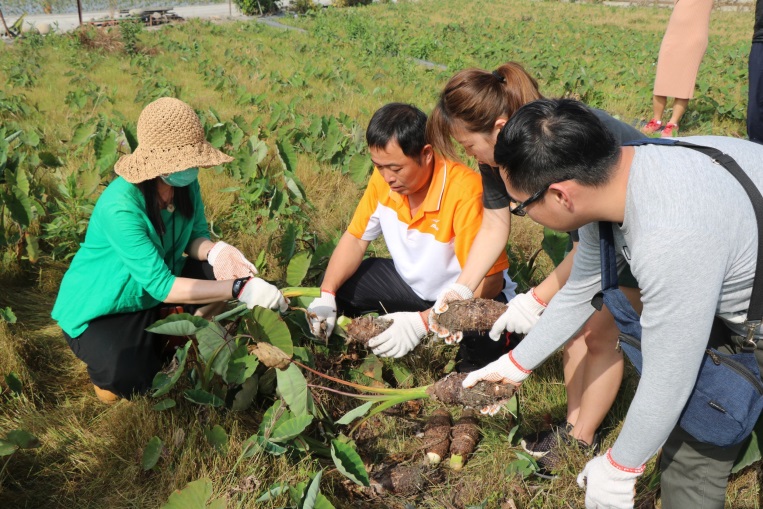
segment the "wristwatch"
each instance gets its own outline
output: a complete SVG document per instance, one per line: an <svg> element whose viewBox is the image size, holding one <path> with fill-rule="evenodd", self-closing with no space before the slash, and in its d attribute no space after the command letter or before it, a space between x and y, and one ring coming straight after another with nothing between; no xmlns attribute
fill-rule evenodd
<svg viewBox="0 0 763 509"><path fill-rule="evenodd" d="M237 299L246 283L252 278L250 276L239 278L234 280L232 287L232 295L233 299Z"/></svg>

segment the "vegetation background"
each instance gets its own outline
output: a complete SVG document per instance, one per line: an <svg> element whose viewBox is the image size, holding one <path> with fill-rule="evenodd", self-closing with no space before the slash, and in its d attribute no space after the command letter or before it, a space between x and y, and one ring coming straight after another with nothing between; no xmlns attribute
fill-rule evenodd
<svg viewBox="0 0 763 509"><path fill-rule="evenodd" d="M649 117L655 61L670 10L521 0L480 2L423 0L341 9L308 10L308 15L283 20L299 30L278 29L254 22L221 24L195 21L148 32L137 26L43 37L32 35L0 48L0 252L0 372L5 378L0 396L0 435L20 428L37 436L40 446L0 458L0 507L160 507L172 492L199 478L210 478L213 495L229 507L282 507L290 502L287 492L266 501L257 501L274 482L296 487L324 468L320 491L337 507L583 507L583 494L574 480L587 459L573 449L559 480L543 481L511 470L518 460L517 438L566 413L560 356L553 357L522 388L519 421L507 414L482 420L483 439L477 453L461 473L447 472L446 480L413 497L369 497L317 455L297 452L276 456L261 452L243 459L244 443L256 430L273 397L265 397L245 412L231 412L179 399L176 407L158 412L149 396L105 407L95 399L84 366L72 354L49 315L60 280L84 233L89 215L102 188L113 178L113 163L134 144L135 122L144 104L167 94L186 100L200 112L210 141L238 158L230 167L200 173L209 221L215 234L255 258L265 278L284 284L287 265L299 251L313 255L304 285L317 284L331 248L347 225L370 169L364 146L364 128L373 111L389 101L406 101L430 111L442 86L455 71L471 66L491 69L510 59L521 62L539 81L546 96L573 96L637 125ZM709 46L681 133L744 136L748 54L753 22L752 13L713 12ZM420 463L423 452L414 444L430 405L408 404L368 421L353 438L369 471L386 461ZM359 355L341 344L321 345L304 336L293 340L329 372L369 380L393 365ZM528 220L514 220L509 252L523 287L542 277L553 265L543 253L531 274L527 259L539 249L543 230ZM411 373L417 386L441 377L454 355L453 349L433 341L395 364ZM728 507L760 508L760 464L755 464L734 475L728 494ZM605 446L613 443L638 380L629 372L605 425ZM660 507L652 463L639 485L639 507ZM346 398L314 392L314 397L338 417L355 406ZM144 450L156 435L164 444L154 466L144 470ZM218 424L228 436L225 448L215 447L208 432ZM383 241L372 248L384 256Z"/></svg>

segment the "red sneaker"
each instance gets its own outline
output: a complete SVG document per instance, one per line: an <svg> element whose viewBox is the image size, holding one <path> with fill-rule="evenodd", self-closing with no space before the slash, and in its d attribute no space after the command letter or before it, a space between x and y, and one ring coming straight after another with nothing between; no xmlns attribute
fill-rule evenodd
<svg viewBox="0 0 763 509"><path fill-rule="evenodd" d="M659 131L662 127L662 123L660 120L653 118L642 128L642 132L647 134L651 134Z"/></svg>
<svg viewBox="0 0 763 509"><path fill-rule="evenodd" d="M669 122L662 131L661 136L662 137L673 137L678 135L678 132L679 128L678 124L672 123Z"/></svg>

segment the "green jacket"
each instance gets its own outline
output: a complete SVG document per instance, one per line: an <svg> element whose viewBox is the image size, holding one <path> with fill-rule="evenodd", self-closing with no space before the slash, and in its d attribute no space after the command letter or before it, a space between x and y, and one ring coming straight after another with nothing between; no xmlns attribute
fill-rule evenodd
<svg viewBox="0 0 763 509"><path fill-rule="evenodd" d="M118 176L104 191L97 202L90 220L84 241L63 278L52 316L72 339L83 333L91 320L105 315L144 310L156 306L166 298L176 278L182 271L185 261L183 254L193 239L210 238L198 181L189 186L194 212L193 218L185 218L177 211L170 213L164 210L162 216L167 232L161 238L151 223L146 211L145 200L138 187Z"/></svg>

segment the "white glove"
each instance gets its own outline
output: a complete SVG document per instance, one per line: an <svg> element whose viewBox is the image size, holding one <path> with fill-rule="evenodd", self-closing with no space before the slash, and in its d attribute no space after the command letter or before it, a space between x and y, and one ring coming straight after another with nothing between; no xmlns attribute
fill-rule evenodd
<svg viewBox="0 0 763 509"><path fill-rule="evenodd" d="M469 388L474 386L480 381L485 381L497 383L510 384L519 387L524 380L530 375L531 371L523 368L514 360L512 350L507 354L502 356L498 359L480 369L470 372L461 384L465 388ZM481 414L496 415L506 401L502 401L495 404L487 406L481 409Z"/></svg>
<svg viewBox="0 0 763 509"><path fill-rule="evenodd" d="M508 304L508 309L494 324L489 334L490 338L496 341L499 340L504 331L526 334L537 322L547 305L535 295L534 288L529 291L515 296Z"/></svg>
<svg viewBox="0 0 763 509"><path fill-rule="evenodd" d="M372 349L373 353L381 357L390 357L399 358L404 356L419 344L421 340L427 333L427 324L419 312L398 312L385 315L379 317L393 321L389 328L377 336L369 340L368 347Z"/></svg>
<svg viewBox="0 0 763 509"><path fill-rule="evenodd" d="M337 308L335 294L322 290L319 298L314 299L308 307L308 320L312 333L317 337L327 339L331 336L337 320ZM326 325L322 329L322 324Z"/></svg>
<svg viewBox="0 0 763 509"><path fill-rule="evenodd" d="M577 482L580 487L586 490L585 505L587 509L630 509L634 507L635 484L636 480L644 471L644 466L637 468L630 468L619 465L611 458L611 449L608 449L605 455L599 456L589 461L577 478Z"/></svg>
<svg viewBox="0 0 763 509"><path fill-rule="evenodd" d="M438 323L436 316L448 310L448 303L458 300L470 299L473 298L473 293L467 286L457 283L452 283L439 294L433 307L429 315L428 325L430 330L436 333L438 337L444 339L445 344L454 344L458 343L463 339L463 335L462 331L450 331Z"/></svg>
<svg viewBox="0 0 763 509"><path fill-rule="evenodd" d="M252 309L255 305L274 310L278 309L282 313L288 310L288 301L275 286L259 278L252 277L244 286L238 296L238 300L246 304L247 308Z"/></svg>
<svg viewBox="0 0 763 509"><path fill-rule="evenodd" d="M457 283L452 283L439 294L432 309L435 313L440 314L448 310L448 303L457 300L469 299L473 298L473 293L467 286Z"/></svg>
<svg viewBox="0 0 763 509"><path fill-rule="evenodd" d="M236 248L224 242L220 241L215 243L208 253L207 258L208 263L212 266L216 280L225 280L241 278L258 274L256 267Z"/></svg>

